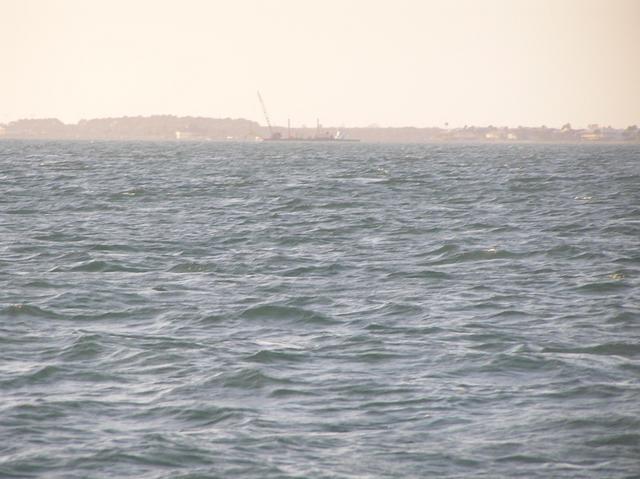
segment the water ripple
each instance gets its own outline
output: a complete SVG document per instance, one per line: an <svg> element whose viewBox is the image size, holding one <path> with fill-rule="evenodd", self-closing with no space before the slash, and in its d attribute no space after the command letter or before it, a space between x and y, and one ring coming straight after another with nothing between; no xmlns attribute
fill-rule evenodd
<svg viewBox="0 0 640 479"><path fill-rule="evenodd" d="M640 447L640 302L640 153L635 145L432 145L53 142L1 141L0 146L0 398L0 477L32 478L369 477L636 477Z"/></svg>

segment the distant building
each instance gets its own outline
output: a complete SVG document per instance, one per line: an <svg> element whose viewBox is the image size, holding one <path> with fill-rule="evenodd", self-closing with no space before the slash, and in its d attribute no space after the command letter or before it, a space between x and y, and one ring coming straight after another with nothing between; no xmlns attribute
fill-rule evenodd
<svg viewBox="0 0 640 479"><path fill-rule="evenodd" d="M178 140L192 140L196 138L198 136L193 133L194 132L186 131L176 131L175 134L175 139Z"/></svg>
<svg viewBox="0 0 640 479"><path fill-rule="evenodd" d="M597 124L588 125L588 130L580 135L580 139L588 141L595 141L602 140L603 136L602 131Z"/></svg>
<svg viewBox="0 0 640 479"><path fill-rule="evenodd" d="M581 139L588 141L597 141L602 139L602 134L598 133L590 132L580 135Z"/></svg>
<svg viewBox="0 0 640 479"><path fill-rule="evenodd" d="M5 135L6 131L5 127L1 126L0 127L0 137Z"/></svg>
<svg viewBox="0 0 640 479"><path fill-rule="evenodd" d="M508 133L504 130L500 130L492 128L492 129L485 134L485 138L488 140L503 140L507 138L508 138Z"/></svg>

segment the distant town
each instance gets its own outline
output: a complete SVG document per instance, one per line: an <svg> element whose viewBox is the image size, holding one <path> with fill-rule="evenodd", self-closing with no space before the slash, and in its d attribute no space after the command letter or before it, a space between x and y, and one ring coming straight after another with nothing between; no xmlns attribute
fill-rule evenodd
<svg viewBox="0 0 640 479"><path fill-rule="evenodd" d="M275 134L283 138L333 138L338 136L368 142L405 142L409 143L438 142L640 142L640 130L636 124L621 129L592 123L586 128L574 128L568 123L557 128L545 126L534 127L466 126L461 128L435 127L426 128L410 127L381 127L375 126L352 128L325 127L319 123L311 127L288 128L274 126L270 129L256 122L244 119L192 117L181 117L169 115L159 115L146 117L125 117L82 120L74 124L66 124L57 119L23 119L0 125L0 139L95 140L163 140L186 141L259 141Z"/></svg>

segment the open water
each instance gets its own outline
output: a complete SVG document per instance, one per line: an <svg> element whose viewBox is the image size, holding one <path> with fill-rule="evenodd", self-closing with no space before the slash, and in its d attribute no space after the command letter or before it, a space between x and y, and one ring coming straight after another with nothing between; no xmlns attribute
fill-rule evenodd
<svg viewBox="0 0 640 479"><path fill-rule="evenodd" d="M628 145L439 145L19 142L0 142L0 478L408 478L431 477L640 478L640 147Z"/></svg>

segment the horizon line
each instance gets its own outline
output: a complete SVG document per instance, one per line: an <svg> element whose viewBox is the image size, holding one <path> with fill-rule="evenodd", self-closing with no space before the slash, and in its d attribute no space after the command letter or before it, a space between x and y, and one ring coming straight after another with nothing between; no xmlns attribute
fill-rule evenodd
<svg viewBox="0 0 640 479"><path fill-rule="evenodd" d="M516 126L495 124L491 123L485 125L481 124L465 124L461 126L450 125L451 122L445 122L441 125L422 126L410 125L394 126L384 125L374 122L364 126L330 125L324 125L320 124L321 128L334 129L400 129L404 128L425 129L439 129L444 130L474 128L487 128L506 129L533 128L561 129L568 124L572 130L590 129L595 128L623 130L630 127L637 126L639 122L624 126L617 126L596 122L590 123L585 126L574 126L570 120L557 127L544 123L540 125L520 124ZM55 120L66 126L78 125L82 122L86 122L94 120L148 118L166 117L240 121L247 121L255 123L262 128L268 128L268 125L264 125L255 120L241 117L219 117L196 115L181 115L166 113L160 114L110 116L87 118L82 118L74 122L66 122L54 116L46 117L25 117L0 123L0 126L5 126L22 121L36 121ZM318 127L303 125L291 125L290 129L314 129ZM288 128L288 125L272 125L273 128Z"/></svg>

